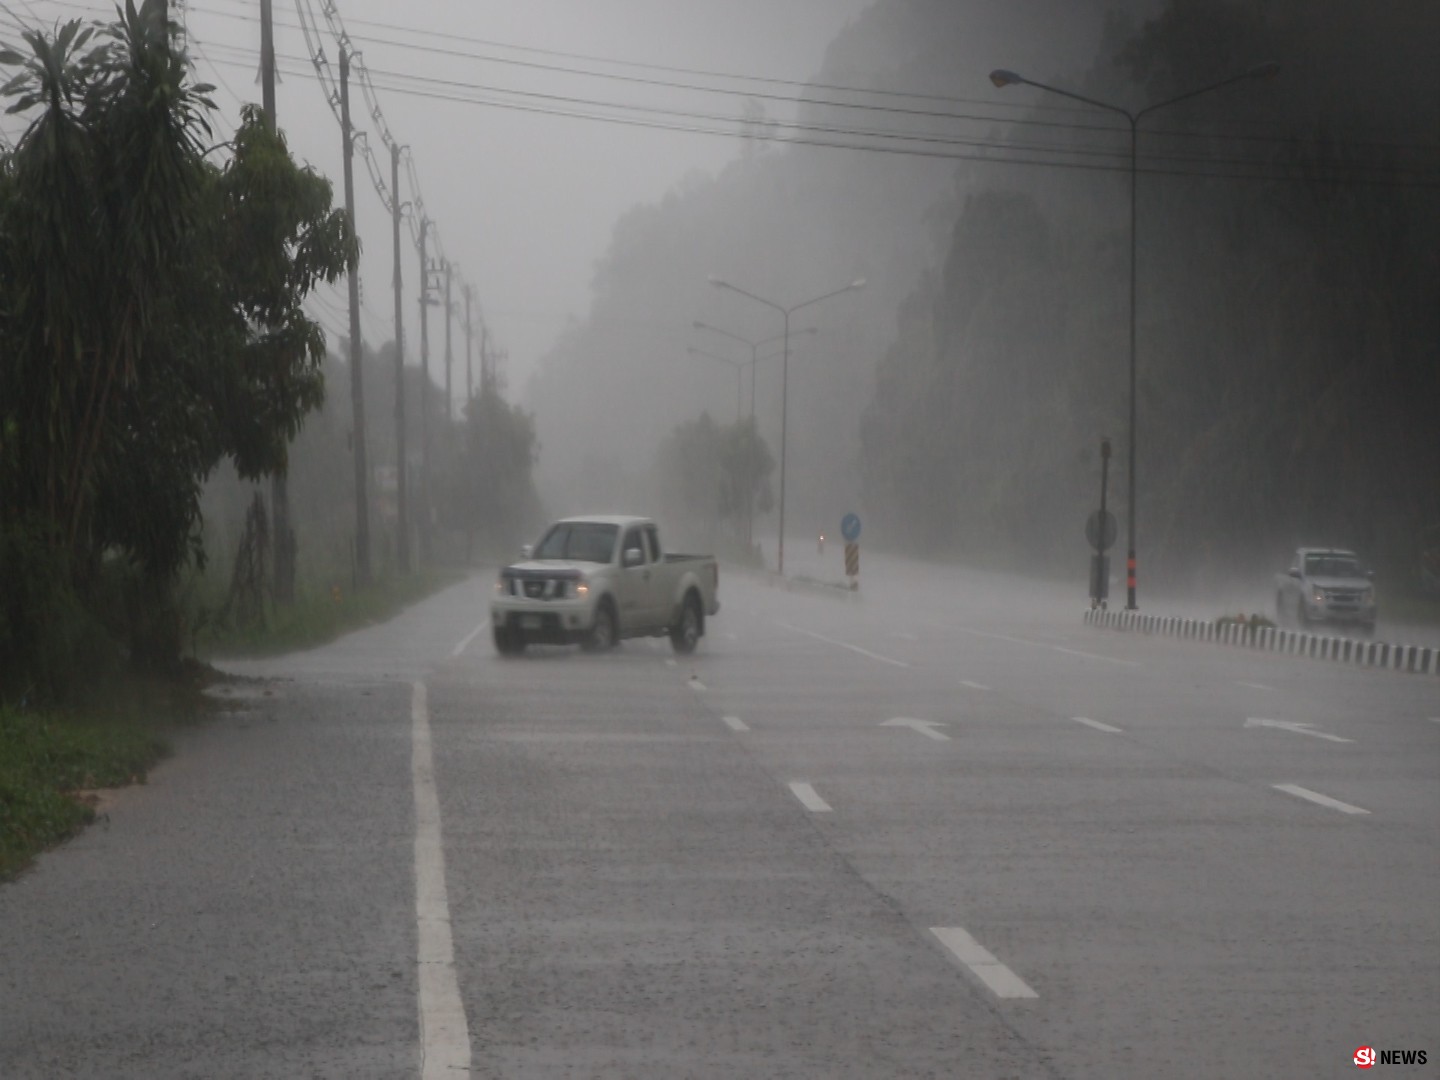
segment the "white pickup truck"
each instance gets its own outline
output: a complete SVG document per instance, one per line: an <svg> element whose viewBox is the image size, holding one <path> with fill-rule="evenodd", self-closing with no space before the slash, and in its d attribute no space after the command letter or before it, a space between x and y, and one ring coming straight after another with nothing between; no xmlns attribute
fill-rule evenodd
<svg viewBox="0 0 1440 1080"><path fill-rule="evenodd" d="M1363 568L1354 552L1336 549L1301 548L1296 551L1287 573L1277 575L1276 618L1283 625L1307 625L1313 622L1347 623L1357 625L1367 632L1373 631L1377 616L1377 608L1371 572Z"/></svg>
<svg viewBox="0 0 1440 1080"><path fill-rule="evenodd" d="M578 644L590 651L608 650L623 638L669 635L675 653L692 653L705 630L705 619L718 611L718 566L713 556L664 553L655 521L641 517L598 516L561 519L550 526L536 545L525 550L526 560L500 570L490 608L495 649L503 656L519 655L530 644Z"/></svg>

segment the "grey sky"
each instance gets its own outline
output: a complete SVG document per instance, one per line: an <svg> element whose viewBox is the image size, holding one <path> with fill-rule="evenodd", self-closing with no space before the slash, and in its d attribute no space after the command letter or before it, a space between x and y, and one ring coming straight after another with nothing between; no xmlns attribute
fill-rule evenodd
<svg viewBox="0 0 1440 1080"><path fill-rule="evenodd" d="M390 72L569 98L654 105L699 113L739 116L742 96L687 93L498 62L504 60L672 79L681 77L502 47L515 46L687 69L804 80L817 70L827 44L870 0L605 0L479 0L475 2L340 0L338 11L374 78L382 111L395 139L411 146L428 214L435 220L447 255L471 281L499 345L511 353L507 371L516 389L570 317L584 314L594 262L604 251L617 216L636 203L656 200L692 170L715 171L740 151L736 139L638 128L401 93ZM200 77L215 83L226 129L234 124L239 100L258 101L259 0L192 0L183 6ZM295 155L333 179L337 204L343 199L339 128L311 71L293 0L275 0L276 48L284 75L278 94L279 119ZM390 230L380 200L356 157L357 216L365 247L362 264L366 340L378 344L393 335ZM99 1L18 0L9 7L23 18L58 19L102 17L114 9ZM415 323L418 258L406 235L404 261L408 355L419 355ZM328 325L344 330L344 286L324 290L315 310ZM431 358L443 353L443 325L437 309L431 319ZM356 128L374 131L357 90L351 90ZM457 323L454 348L459 364L465 346ZM531 97L529 105L567 107L561 102ZM19 122L7 117L3 129L14 138ZM328 38L325 52L334 66L339 54ZM388 172L388 156L375 138L376 153ZM444 55L437 49L489 58ZM431 84L441 94L460 90ZM402 198L412 197L402 177Z"/></svg>

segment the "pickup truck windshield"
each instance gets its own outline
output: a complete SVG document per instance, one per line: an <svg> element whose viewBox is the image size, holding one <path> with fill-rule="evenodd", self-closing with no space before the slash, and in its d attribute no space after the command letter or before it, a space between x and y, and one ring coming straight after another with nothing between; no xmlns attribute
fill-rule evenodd
<svg viewBox="0 0 1440 1080"><path fill-rule="evenodd" d="M561 522L552 527L534 551L532 557L536 559L559 559L603 563L609 563L612 558L618 526L611 524L584 522Z"/></svg>
<svg viewBox="0 0 1440 1080"><path fill-rule="evenodd" d="M1311 577L1359 577L1363 575L1357 560L1351 557L1327 555L1308 555L1305 560L1305 575Z"/></svg>

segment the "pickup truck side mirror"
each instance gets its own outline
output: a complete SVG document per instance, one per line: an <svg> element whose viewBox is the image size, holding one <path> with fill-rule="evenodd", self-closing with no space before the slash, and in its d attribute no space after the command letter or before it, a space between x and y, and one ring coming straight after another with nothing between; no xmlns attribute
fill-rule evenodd
<svg viewBox="0 0 1440 1080"><path fill-rule="evenodd" d="M1288 572L1289 576L1296 579L1300 579L1302 576L1301 571L1297 568L1291 568Z"/></svg>
<svg viewBox="0 0 1440 1080"><path fill-rule="evenodd" d="M522 558L527 560L531 558L533 551L533 546L527 543L522 545L521 550Z"/></svg>
<svg viewBox="0 0 1440 1080"><path fill-rule="evenodd" d="M628 548L623 552L622 561L623 566L627 568L635 567L641 565L645 559L642 550L638 548Z"/></svg>

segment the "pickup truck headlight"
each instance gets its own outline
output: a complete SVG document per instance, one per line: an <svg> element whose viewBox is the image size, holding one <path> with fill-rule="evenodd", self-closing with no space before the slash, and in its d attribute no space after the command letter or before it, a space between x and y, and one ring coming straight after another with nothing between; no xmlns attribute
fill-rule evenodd
<svg viewBox="0 0 1440 1080"><path fill-rule="evenodd" d="M498 576L494 584L494 593L502 595L507 594L509 590L507 579L502 575Z"/></svg>
<svg viewBox="0 0 1440 1080"><path fill-rule="evenodd" d="M578 598L582 599L588 596L589 590L588 583L581 581L574 584L574 595Z"/></svg>
<svg viewBox="0 0 1440 1080"><path fill-rule="evenodd" d="M1326 598L1325 592L1322 588L1316 587L1313 591L1313 600L1317 603L1323 603Z"/></svg>

